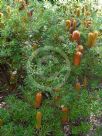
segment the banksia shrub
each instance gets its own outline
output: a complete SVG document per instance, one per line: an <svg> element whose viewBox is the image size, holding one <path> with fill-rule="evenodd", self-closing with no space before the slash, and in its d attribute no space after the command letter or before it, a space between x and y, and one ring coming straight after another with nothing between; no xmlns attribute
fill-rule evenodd
<svg viewBox="0 0 102 136"><path fill-rule="evenodd" d="M0 14L0 77L0 92L4 97L5 106L0 111L0 132L1 136L37 136L63 136L66 132L66 135L86 135L92 127L90 120L91 114L100 115L101 107L100 103L101 89L100 85L102 72L102 55L101 51L99 30L97 25L97 13L90 6L86 7L76 2L71 2L68 4L64 5L58 2L53 5L49 2L30 1L27 3L24 1L17 1L13 2L9 1L8 3L4 2L1 7ZM86 27L85 21L89 19L93 20L91 24ZM87 13L88 17L83 15Z"/></svg>

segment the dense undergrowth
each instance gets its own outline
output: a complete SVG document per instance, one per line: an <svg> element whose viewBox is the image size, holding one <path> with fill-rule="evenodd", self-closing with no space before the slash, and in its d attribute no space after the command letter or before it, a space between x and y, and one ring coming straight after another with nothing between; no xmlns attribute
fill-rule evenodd
<svg viewBox="0 0 102 136"><path fill-rule="evenodd" d="M101 99L102 95L102 49L101 45L102 33L101 29L102 21L100 12L94 9L91 4L81 3L76 1L64 4L58 2L52 5L48 2L31 1L27 4L20 2L11 2L2 1L2 4L0 8L0 94L4 96L4 100L6 104L5 108L0 108L0 135L3 136L64 136L63 125L68 124L69 128L68 135L82 136L87 134L92 126L90 122L90 115L94 113L97 117L101 115L102 105ZM88 37L89 33L94 33L95 31L97 35L97 39L93 38L89 44ZM73 33L76 29L80 35L80 39L73 38ZM78 51L81 55L75 62L75 55ZM82 45L82 50L78 49L78 45ZM37 99L37 97L39 92L41 96ZM69 20L71 24L67 24Z"/></svg>

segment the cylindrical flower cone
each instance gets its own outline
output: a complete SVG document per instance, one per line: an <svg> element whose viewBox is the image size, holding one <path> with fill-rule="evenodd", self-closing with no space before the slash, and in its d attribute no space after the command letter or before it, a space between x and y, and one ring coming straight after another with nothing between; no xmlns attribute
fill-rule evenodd
<svg viewBox="0 0 102 136"><path fill-rule="evenodd" d="M98 35L98 31L95 31L93 34L93 47L96 43L96 42Z"/></svg>
<svg viewBox="0 0 102 136"><path fill-rule="evenodd" d="M74 30L76 31L73 31L72 35L72 39L75 41L79 41L80 39L80 32L78 30Z"/></svg>
<svg viewBox="0 0 102 136"><path fill-rule="evenodd" d="M74 65L79 66L80 65L82 53L78 51L77 51L74 56Z"/></svg>
<svg viewBox="0 0 102 136"><path fill-rule="evenodd" d="M84 51L84 47L81 45L79 45L76 47L76 51L80 51L82 54Z"/></svg>
<svg viewBox="0 0 102 136"><path fill-rule="evenodd" d="M42 100L42 93L40 92L36 94L35 101L35 108L39 108L41 106Z"/></svg>
<svg viewBox="0 0 102 136"><path fill-rule="evenodd" d="M77 8L76 10L76 14L79 18L80 14L80 8Z"/></svg>
<svg viewBox="0 0 102 136"><path fill-rule="evenodd" d="M75 89L78 91L80 91L81 87L80 81L79 83L78 81L75 85Z"/></svg>
<svg viewBox="0 0 102 136"><path fill-rule="evenodd" d="M61 118L62 124L64 124L69 121L68 118L68 113L69 111L67 107L62 107L61 112L62 110L62 117Z"/></svg>
<svg viewBox="0 0 102 136"><path fill-rule="evenodd" d="M70 20L66 20L66 27L69 29L71 26L71 21Z"/></svg>
<svg viewBox="0 0 102 136"><path fill-rule="evenodd" d="M42 117L42 113L41 112L37 112L36 117L36 128L39 129L41 128Z"/></svg>
<svg viewBox="0 0 102 136"><path fill-rule="evenodd" d="M94 37L93 33L89 33L88 36L88 46L91 47L93 46Z"/></svg>
<svg viewBox="0 0 102 136"><path fill-rule="evenodd" d="M76 20L73 20L73 28L76 29L76 24L77 24Z"/></svg>

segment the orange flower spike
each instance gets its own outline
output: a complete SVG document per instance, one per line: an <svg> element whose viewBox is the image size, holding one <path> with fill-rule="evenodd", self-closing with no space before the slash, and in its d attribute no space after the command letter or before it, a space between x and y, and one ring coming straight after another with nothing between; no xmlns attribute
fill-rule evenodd
<svg viewBox="0 0 102 136"><path fill-rule="evenodd" d="M37 112L36 117L36 128L39 129L41 128L42 117L42 113L41 112Z"/></svg>
<svg viewBox="0 0 102 136"><path fill-rule="evenodd" d="M80 39L80 32L78 30L74 30L76 31L73 31L72 35L72 39L76 41L79 41Z"/></svg>
<svg viewBox="0 0 102 136"><path fill-rule="evenodd" d="M66 27L69 29L71 26L71 21L70 20L66 20Z"/></svg>
<svg viewBox="0 0 102 136"><path fill-rule="evenodd" d="M61 121L62 119L62 124L66 124L64 123L68 122L68 112L69 112L68 108L63 106L61 110L62 112L62 117Z"/></svg>
<svg viewBox="0 0 102 136"><path fill-rule="evenodd" d="M75 86L75 88L78 92L79 90L80 92L81 86L80 82L77 82Z"/></svg>
<svg viewBox="0 0 102 136"><path fill-rule="evenodd" d="M41 104L42 100L42 93L40 92L36 94L35 101L35 108L39 108Z"/></svg>
<svg viewBox="0 0 102 136"><path fill-rule="evenodd" d="M84 47L82 45L78 45L76 49L76 51L80 51L82 54L84 50Z"/></svg>
<svg viewBox="0 0 102 136"><path fill-rule="evenodd" d="M94 35L94 39L98 39L97 38L99 34L98 31L96 31L92 34Z"/></svg>
<svg viewBox="0 0 102 136"><path fill-rule="evenodd" d="M93 34L93 45L97 44L96 43L97 38L99 34L98 31L95 31Z"/></svg>
<svg viewBox="0 0 102 136"><path fill-rule="evenodd" d="M96 31L93 33L96 35L96 39L98 37L99 33L100 32Z"/></svg>
<svg viewBox="0 0 102 136"><path fill-rule="evenodd" d="M94 36L93 33L90 32L88 35L88 46L90 47L94 46L93 45Z"/></svg>
<svg viewBox="0 0 102 136"><path fill-rule="evenodd" d="M76 24L77 24L76 20L73 20L73 28L76 29Z"/></svg>
<svg viewBox="0 0 102 136"><path fill-rule="evenodd" d="M78 51L77 51L74 56L74 65L79 66L80 65L82 53Z"/></svg>
<svg viewBox="0 0 102 136"><path fill-rule="evenodd" d="M79 18L80 14L80 8L77 8L76 10L76 14Z"/></svg>

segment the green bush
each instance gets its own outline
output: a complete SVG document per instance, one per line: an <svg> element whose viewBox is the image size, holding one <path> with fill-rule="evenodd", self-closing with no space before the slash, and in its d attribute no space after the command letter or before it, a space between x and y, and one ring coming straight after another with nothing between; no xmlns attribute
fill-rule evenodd
<svg viewBox="0 0 102 136"><path fill-rule="evenodd" d="M97 12L93 10L89 4L87 7L91 14L92 15L87 16L83 16L83 12L79 17L76 16L75 11L77 7L83 8L82 3L78 2L71 2L65 5L58 3L52 6L51 3L40 3L36 1L35 2L31 1L29 5L24 9L20 10L21 3L10 3L10 12L7 11L7 5L4 1L0 7L3 14L3 16L0 16L0 71L1 75L0 80L0 92L7 95L5 100L7 107L0 111L0 117L3 121L3 124L0 129L1 136L37 136L35 135L42 136L63 136L64 134L61 122L61 118L63 115L61 111L61 106L63 105L68 108L69 112L68 113L69 122L66 122L69 124L71 133L75 135L81 135L87 134L90 129L92 125L89 120L91 113L98 115L102 114L100 112L102 107L100 101L101 95L101 90L97 90L101 81L102 70L102 62L101 47L97 45L100 43L100 38L99 36L95 47L89 48L88 45L88 33L97 30L99 25L97 21ZM73 63L74 56L77 45L77 43L70 40L70 32L66 28L65 20L73 18L77 21L77 25L76 30L79 30L81 34L81 41L80 41L84 48L84 52L79 66L75 66ZM34 108L36 93L40 91L43 95L42 103L39 109ZM42 126L40 130L36 129L36 114L39 110L42 114ZM92 19L92 25L88 28L84 26L84 20L88 19ZM77 81L81 83L81 88L78 92L75 87ZM83 82L85 76L88 83L87 87L83 87ZM57 102L54 100L57 95L61 99ZM61 91L57 92L54 92L55 87ZM30 12L34 12L32 16L30 16Z"/></svg>

